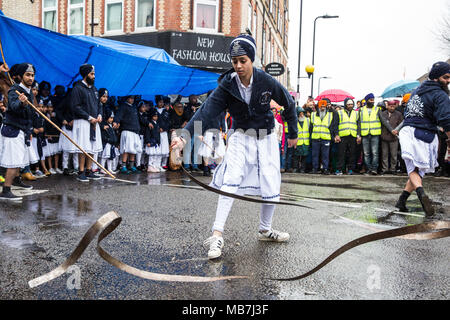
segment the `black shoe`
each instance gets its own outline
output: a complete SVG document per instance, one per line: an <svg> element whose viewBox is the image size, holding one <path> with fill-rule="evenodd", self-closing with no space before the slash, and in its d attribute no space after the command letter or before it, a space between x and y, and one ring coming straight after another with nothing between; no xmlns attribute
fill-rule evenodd
<svg viewBox="0 0 450 320"><path fill-rule="evenodd" d="M14 178L12 185L18 187L25 189L31 190L32 188L33 190L33 186L24 184L22 181L23 180L19 177L15 177L17 178Z"/></svg>
<svg viewBox="0 0 450 320"><path fill-rule="evenodd" d="M423 209L425 213L426 217L430 217L434 215L435 213L435 211L431 201L429 197L425 194L420 194L419 192L418 197L421 203Z"/></svg>
<svg viewBox="0 0 450 320"><path fill-rule="evenodd" d="M77 179L78 181L83 182L89 182L89 179L86 177L85 172L82 172L78 174Z"/></svg>
<svg viewBox="0 0 450 320"><path fill-rule="evenodd" d="M330 175L330 171L327 169L323 171L323 175Z"/></svg>
<svg viewBox="0 0 450 320"><path fill-rule="evenodd" d="M68 168L64 168L66 169L63 169L63 175L68 176L72 175L71 174L69 169Z"/></svg>
<svg viewBox="0 0 450 320"><path fill-rule="evenodd" d="M90 171L87 175L86 173L86 178L90 180L100 180L102 177L91 171L91 173Z"/></svg>
<svg viewBox="0 0 450 320"><path fill-rule="evenodd" d="M207 171L203 171L203 176L211 177L209 176L211 176L211 172L209 170Z"/></svg>
<svg viewBox="0 0 450 320"><path fill-rule="evenodd" d="M0 193L0 199L4 200L13 201L21 201L23 198L19 196L14 195L11 191L2 191L4 192Z"/></svg>
<svg viewBox="0 0 450 320"><path fill-rule="evenodd" d="M407 208L405 203L404 203L399 199L396 204L395 207L399 209L400 212L409 212L409 209Z"/></svg>
<svg viewBox="0 0 450 320"><path fill-rule="evenodd" d="M377 171L372 170L370 173L370 174L375 176L378 175Z"/></svg>
<svg viewBox="0 0 450 320"><path fill-rule="evenodd" d="M317 169L313 169L311 172L311 174L318 174L318 170Z"/></svg>

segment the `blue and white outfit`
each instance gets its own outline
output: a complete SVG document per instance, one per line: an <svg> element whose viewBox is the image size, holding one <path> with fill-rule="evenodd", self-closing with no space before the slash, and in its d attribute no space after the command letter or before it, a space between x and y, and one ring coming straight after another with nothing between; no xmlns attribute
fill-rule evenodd
<svg viewBox="0 0 450 320"><path fill-rule="evenodd" d="M225 192L237 194L260 195L264 200L279 201L281 178L280 171L279 146L274 127L274 118L270 108L270 100L274 100L279 104L285 107L285 117L289 127L289 138L293 139L297 138L297 119L294 102L288 91L275 79L261 70L254 68L252 78L248 87L242 84L239 77L234 70L230 70L222 75L219 79L219 84L196 113L185 128L193 137L194 131L194 122L201 121L203 129L211 127L210 122L227 109L233 119L233 132L227 141L227 147L223 161L216 169L210 185ZM233 203L233 198L223 196L219 196L215 222L212 229L223 232L226 220ZM261 208L260 230L270 230L275 206L263 204Z"/></svg>
<svg viewBox="0 0 450 320"><path fill-rule="evenodd" d="M417 89L413 92L404 112L405 119L402 128L399 133L399 137L402 153L402 157L405 162L408 173L409 174L417 168L420 176L422 177L427 173L432 173L438 165L437 159L439 143L437 134L438 130L437 125L441 126L445 132L450 131L450 102L448 94L442 88L439 83L435 81L427 80Z"/></svg>
<svg viewBox="0 0 450 320"><path fill-rule="evenodd" d="M10 89L8 93L8 107L1 127L0 140L0 166L6 168L22 168L27 166L31 163L35 163L39 160L31 145L29 137L31 133L32 121L32 111L29 106L24 106L20 101L16 92L24 93L29 101L33 101L32 96L31 89L26 87L22 84L14 84Z"/></svg>

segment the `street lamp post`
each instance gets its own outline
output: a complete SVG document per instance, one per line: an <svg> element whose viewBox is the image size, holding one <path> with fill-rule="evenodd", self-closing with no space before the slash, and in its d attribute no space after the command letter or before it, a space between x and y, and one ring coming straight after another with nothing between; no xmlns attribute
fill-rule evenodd
<svg viewBox="0 0 450 320"><path fill-rule="evenodd" d="M297 87L298 99L300 96L300 77L301 79L300 72L300 67L301 49L301 42L302 24L302 6L303 0L300 0L300 11L299 30L299 43L298 62L298 72L297 83Z"/></svg>
<svg viewBox="0 0 450 320"><path fill-rule="evenodd" d="M340 16L331 16L326 14L326 15L316 17L314 21L314 25L313 40L313 47L312 60L312 64L314 67L315 49L315 42L316 24L317 20L321 18L326 19L340 18L338 17ZM314 75L312 75L311 80L311 96L313 96L314 77Z"/></svg>
<svg viewBox="0 0 450 320"><path fill-rule="evenodd" d="M323 76L325 77L320 77L318 81L318 96L320 93L320 80L323 79L331 79L331 77Z"/></svg>

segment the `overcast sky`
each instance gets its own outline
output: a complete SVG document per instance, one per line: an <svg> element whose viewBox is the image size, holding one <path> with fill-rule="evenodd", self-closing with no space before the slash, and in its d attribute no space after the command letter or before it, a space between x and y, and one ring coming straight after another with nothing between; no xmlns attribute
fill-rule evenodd
<svg viewBox="0 0 450 320"><path fill-rule="evenodd" d="M300 70L302 76L307 76L304 67L312 62L313 27L315 17L323 15L338 15L339 19L318 19L316 25L314 96L318 91L318 81L320 77L327 76L333 79L320 79L320 91L328 89L342 89L354 95L359 100L371 91L378 97L387 86L406 77L406 79L416 79L426 73L434 62L450 59L450 53L444 49L437 35L442 28L444 17L450 14L450 0L307 0L303 0L303 16ZM298 64L300 0L289 0L290 15L289 38L289 68L291 72L291 86L296 92ZM300 79L301 103L305 101L311 90L309 79Z"/></svg>

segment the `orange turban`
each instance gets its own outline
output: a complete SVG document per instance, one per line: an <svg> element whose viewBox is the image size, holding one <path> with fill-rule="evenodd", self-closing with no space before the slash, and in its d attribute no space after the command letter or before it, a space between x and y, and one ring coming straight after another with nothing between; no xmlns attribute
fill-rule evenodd
<svg viewBox="0 0 450 320"><path fill-rule="evenodd" d="M411 95L412 94L408 93L404 95L402 101L402 103L407 103L409 100L411 96Z"/></svg>
<svg viewBox="0 0 450 320"><path fill-rule="evenodd" d="M319 108L323 106L327 106L328 104L326 100L321 100L318 102L318 106Z"/></svg>

